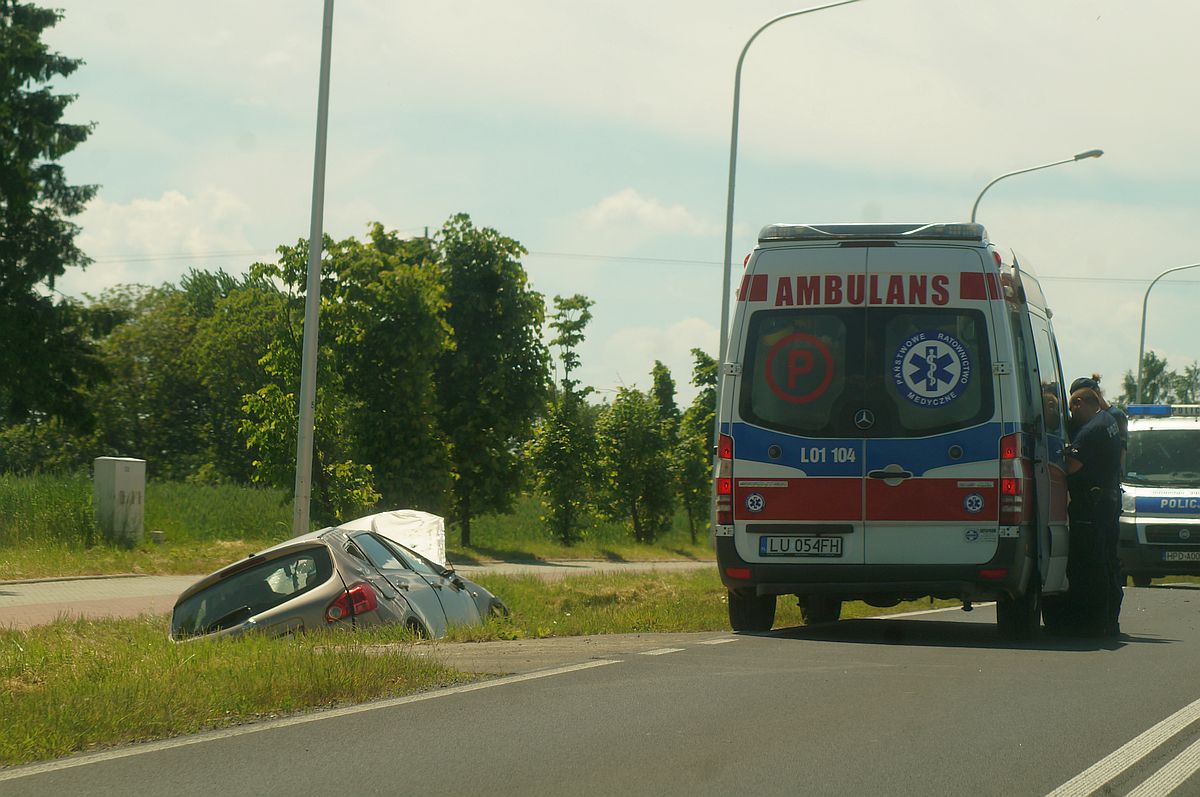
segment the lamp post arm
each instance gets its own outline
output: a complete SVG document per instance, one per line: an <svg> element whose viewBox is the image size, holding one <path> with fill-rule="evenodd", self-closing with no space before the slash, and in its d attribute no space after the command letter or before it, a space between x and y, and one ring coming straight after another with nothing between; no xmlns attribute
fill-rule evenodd
<svg viewBox="0 0 1200 797"><path fill-rule="evenodd" d="M1139 345L1136 389L1135 394L1137 403L1142 403L1144 392L1144 388L1142 380L1147 309L1149 295L1151 290L1158 281L1167 275L1178 271L1200 267L1200 263L1195 263L1165 270L1155 277L1145 291L1143 302Z"/></svg>
<svg viewBox="0 0 1200 797"><path fill-rule="evenodd" d="M744 60L751 45L767 28L782 20L826 9L853 3L860 0L840 0L840 1L790 12L778 16L761 25L746 42L739 56L735 72L731 128L723 267L723 278L718 367L724 363L726 356L729 319L729 286L732 270L732 235L738 142L741 74Z"/></svg>
<svg viewBox="0 0 1200 797"><path fill-rule="evenodd" d="M996 183L1005 178L1058 165L1073 162L1077 158L1068 158L1061 160L1014 171L998 176L986 185L978 195L972 208L970 220L973 224L975 222L977 209L981 199L988 189Z"/></svg>

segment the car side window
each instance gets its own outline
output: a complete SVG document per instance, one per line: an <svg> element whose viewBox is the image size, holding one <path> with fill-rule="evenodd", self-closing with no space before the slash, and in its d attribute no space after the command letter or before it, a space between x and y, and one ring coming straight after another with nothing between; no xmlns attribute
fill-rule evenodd
<svg viewBox="0 0 1200 797"><path fill-rule="evenodd" d="M425 575L438 576L442 575L442 569L421 555L392 541L381 541L386 545L411 569Z"/></svg>
<svg viewBox="0 0 1200 797"><path fill-rule="evenodd" d="M368 533L354 536L353 540L361 549L371 563L376 567L382 570L411 569L406 562L399 558L393 550Z"/></svg>

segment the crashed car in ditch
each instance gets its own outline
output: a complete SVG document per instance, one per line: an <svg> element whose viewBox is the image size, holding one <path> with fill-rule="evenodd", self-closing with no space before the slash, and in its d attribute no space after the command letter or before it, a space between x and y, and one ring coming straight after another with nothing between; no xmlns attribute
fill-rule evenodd
<svg viewBox="0 0 1200 797"><path fill-rule="evenodd" d="M489 617L509 614L503 601L481 586L455 573L450 565L435 561L396 541L395 512L382 514L296 537L222 568L186 589L175 602L168 636L176 641L207 635L235 636L254 631L277 635L322 629L366 627L396 623L427 637L442 637L450 625L478 625ZM435 535L426 535L423 547L428 547Z"/></svg>

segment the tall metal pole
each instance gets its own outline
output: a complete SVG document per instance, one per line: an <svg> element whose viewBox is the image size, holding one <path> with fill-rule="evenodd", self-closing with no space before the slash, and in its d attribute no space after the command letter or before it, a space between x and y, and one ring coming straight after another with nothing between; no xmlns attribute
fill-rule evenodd
<svg viewBox="0 0 1200 797"><path fill-rule="evenodd" d="M724 249L717 385L713 440L717 441L720 431L720 411L725 379L724 372L727 354L730 305L730 283L732 271L732 239L740 99L740 86L743 63L750 46L762 32L772 25L782 20L856 2L860 0L843 0L786 13L771 19L759 27L747 41L739 56L736 67L732 110Z"/></svg>
<svg viewBox="0 0 1200 797"><path fill-rule="evenodd" d="M324 6L312 201L299 406L293 527L293 534L298 535L308 532L311 488L320 294L320 271L323 242L323 214L332 29L334 0L325 0Z"/></svg>
<svg viewBox="0 0 1200 797"><path fill-rule="evenodd" d="M1195 263L1165 270L1156 276L1145 291L1143 302L1139 344L1136 397L1138 403L1142 403L1144 392L1144 386L1142 381L1147 305L1150 291L1161 278L1171 273L1183 270L1200 267L1200 263Z"/></svg>
<svg viewBox="0 0 1200 797"><path fill-rule="evenodd" d="M1061 160L1003 174L989 182L978 195L972 208L970 220L974 224L976 217L976 213L979 203L983 196L990 187L1001 180L1012 176L1047 168L1054 166L1090 158L1097 158L1103 155L1103 151L1099 149L1094 149L1079 153L1072 157Z"/></svg>

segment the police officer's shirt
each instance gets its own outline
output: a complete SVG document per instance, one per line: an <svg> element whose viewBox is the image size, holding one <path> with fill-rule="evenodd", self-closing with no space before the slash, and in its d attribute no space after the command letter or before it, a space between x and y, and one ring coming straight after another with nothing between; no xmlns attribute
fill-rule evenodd
<svg viewBox="0 0 1200 797"><path fill-rule="evenodd" d="M1110 405L1107 411L1115 420L1117 424L1121 449L1127 450L1128 444L1128 417L1122 410L1115 406Z"/></svg>
<svg viewBox="0 0 1200 797"><path fill-rule="evenodd" d="M1120 477L1120 458L1122 447L1118 425L1113 415L1102 411L1095 414L1076 434L1067 453L1072 458L1080 462L1084 466L1068 477L1069 490L1073 499L1084 498L1093 487L1107 491L1118 489Z"/></svg>

